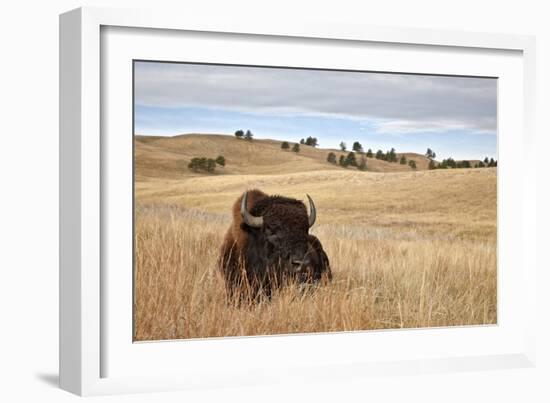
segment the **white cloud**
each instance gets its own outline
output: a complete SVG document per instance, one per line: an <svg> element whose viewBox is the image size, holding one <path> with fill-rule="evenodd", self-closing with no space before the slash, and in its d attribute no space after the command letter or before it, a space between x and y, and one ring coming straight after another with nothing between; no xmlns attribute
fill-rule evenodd
<svg viewBox="0 0 550 403"><path fill-rule="evenodd" d="M135 89L136 103L147 106L166 107L199 107L222 108L250 113L297 116L335 116L349 119L375 121L375 128L381 133L432 132L445 130L462 129L483 133L496 133L496 106L497 84L496 79L370 73L225 66L141 62L136 64Z"/></svg>
<svg viewBox="0 0 550 403"><path fill-rule="evenodd" d="M439 133L444 131L459 130L466 130L481 134L494 134L493 130L482 128L485 125L478 125L468 126L467 122L453 121L447 121L443 120L439 121L426 121L404 120L375 120L372 124L377 133L384 134L405 134L428 133Z"/></svg>

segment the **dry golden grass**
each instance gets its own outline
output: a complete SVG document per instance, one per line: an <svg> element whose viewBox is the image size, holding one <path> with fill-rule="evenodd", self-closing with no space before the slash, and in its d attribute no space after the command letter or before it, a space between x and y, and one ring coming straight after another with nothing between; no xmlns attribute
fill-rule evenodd
<svg viewBox="0 0 550 403"><path fill-rule="evenodd" d="M255 140L251 142L226 135L206 134L188 134L180 136L166 137L136 136L135 144L136 168L136 176L139 181L150 177L179 178L186 176L199 176L187 170L187 165L192 157L203 156L213 158L219 155L225 155L227 166L217 170L217 175L238 174L248 174L252 172L256 174L288 173L324 170L342 171L344 168L327 163L326 159L329 151L335 152L337 158L348 153L339 150L323 149L302 145L298 154L291 151L282 151L281 142L276 140ZM409 172L413 170L408 166L395 163L391 163L373 158L367 158L367 166L369 171L376 172ZM413 153L404 153L408 160L412 159L416 161L418 170L428 169L429 159L422 155Z"/></svg>
<svg viewBox="0 0 550 403"><path fill-rule="evenodd" d="M150 153L137 154L136 213L135 340L141 340L359 330L388 328L489 324L496 323L496 171L492 169L474 169L385 173L376 173L320 167L322 161L302 162L303 172L269 174L267 165L256 170L256 166L249 167L250 175L234 172L224 175L177 175L148 158ZM246 189L251 187L303 199L308 192L314 199L318 210L318 220L312 231L321 241L330 259L334 277L333 283L303 292L290 285L278 291L271 300L247 307L234 307L226 302L222 280L216 269L219 246L230 221L230 208L235 199Z"/></svg>

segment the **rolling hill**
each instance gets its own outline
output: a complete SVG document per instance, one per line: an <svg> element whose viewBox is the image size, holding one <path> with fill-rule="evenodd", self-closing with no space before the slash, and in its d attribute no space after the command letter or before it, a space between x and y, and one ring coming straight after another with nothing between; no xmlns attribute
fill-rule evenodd
<svg viewBox="0 0 550 403"><path fill-rule="evenodd" d="M348 153L339 150L316 148L301 144L299 153L281 149L281 141L265 139L256 139L252 141L238 139L233 136L216 134L186 134L170 137L148 136L135 135L135 156L136 180L154 177L159 178L170 178L202 175L191 172L187 166L191 159L195 157L202 157L215 158L219 155L223 155L226 160L226 167L216 169L216 174L278 174L327 170L352 171L356 168L344 168L328 163L326 159L329 152L334 152L337 158ZM373 158L367 158L367 171L378 172L408 172L413 170L407 165L387 162ZM403 153L408 160L415 160L418 170L428 170L429 159L422 155L414 153ZM399 159L403 154L397 153Z"/></svg>

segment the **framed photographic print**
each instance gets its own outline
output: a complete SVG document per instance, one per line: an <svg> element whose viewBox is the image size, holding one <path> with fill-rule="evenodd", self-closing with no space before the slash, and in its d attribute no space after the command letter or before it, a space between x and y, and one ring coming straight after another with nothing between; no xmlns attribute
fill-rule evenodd
<svg viewBox="0 0 550 403"><path fill-rule="evenodd" d="M320 69L271 67L139 60L133 61L134 111L134 341L467 325L497 324L497 78L429 75Z"/></svg>
<svg viewBox="0 0 550 403"><path fill-rule="evenodd" d="M80 9L61 15L61 148L60 381L63 388L82 395L296 381L383 373L392 374L529 366L534 358L533 326L527 314L534 303L535 268L528 239L535 225L530 196L534 185L525 172L513 168L513 160L533 147L532 123L534 39L521 36L358 27L326 24L251 24L244 30L230 22L192 21L152 12Z"/></svg>

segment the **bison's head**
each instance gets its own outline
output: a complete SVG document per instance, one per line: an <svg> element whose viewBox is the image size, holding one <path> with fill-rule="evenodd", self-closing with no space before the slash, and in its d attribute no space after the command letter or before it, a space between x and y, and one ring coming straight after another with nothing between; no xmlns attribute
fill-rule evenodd
<svg viewBox="0 0 550 403"><path fill-rule="evenodd" d="M249 240L247 248L248 259L254 262L253 267L273 268L280 272L295 275L299 278L311 264L311 259L308 246L308 230L316 221L316 209L313 201L308 194L310 212L309 217L305 206L301 201L278 196L267 197L256 201L249 211L247 207L247 200L248 192L245 192L242 198L241 206L242 226L248 233Z"/></svg>

